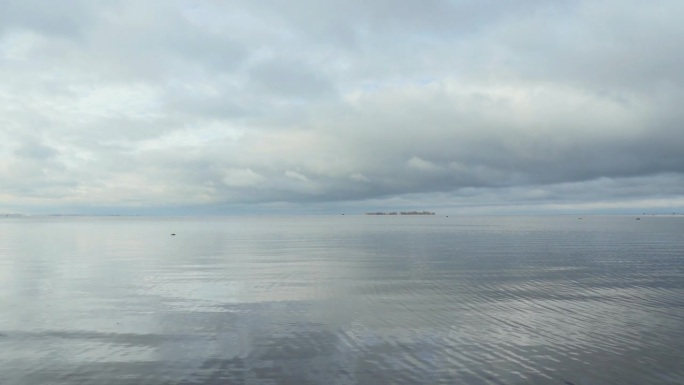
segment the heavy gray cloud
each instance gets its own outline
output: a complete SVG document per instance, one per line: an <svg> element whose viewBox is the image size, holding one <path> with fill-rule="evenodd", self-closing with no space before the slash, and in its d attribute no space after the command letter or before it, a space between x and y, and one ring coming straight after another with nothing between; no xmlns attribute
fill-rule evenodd
<svg viewBox="0 0 684 385"><path fill-rule="evenodd" d="M684 93L683 25L676 19L684 10L682 2L590 1L527 1L506 3L485 1L367 1L282 3L278 1L184 2L118 0L105 3L65 1L56 6L37 1L0 1L0 212L88 212L220 213L289 207L294 211L327 212L404 208L437 209L447 212L635 211L650 210L676 211L684 209L684 113L679 105Z"/></svg>

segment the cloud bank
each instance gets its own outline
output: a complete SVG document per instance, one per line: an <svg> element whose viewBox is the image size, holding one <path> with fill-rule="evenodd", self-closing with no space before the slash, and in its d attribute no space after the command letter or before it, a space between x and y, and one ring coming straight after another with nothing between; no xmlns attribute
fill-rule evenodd
<svg viewBox="0 0 684 385"><path fill-rule="evenodd" d="M64 1L55 7L40 1L4 0L0 10L0 212L216 213L283 208L304 212L400 208L440 209L444 212L636 211L684 209L684 112L680 105L684 95L684 25L676 19L684 10L682 2L592 1L404 1L399 3L380 0L325 2L304 0L288 4L278 1L184 2L119 0L110 2Z"/></svg>

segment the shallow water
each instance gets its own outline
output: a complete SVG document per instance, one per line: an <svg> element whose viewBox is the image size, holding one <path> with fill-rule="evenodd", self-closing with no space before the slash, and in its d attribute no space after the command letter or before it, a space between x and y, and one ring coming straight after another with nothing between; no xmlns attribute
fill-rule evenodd
<svg viewBox="0 0 684 385"><path fill-rule="evenodd" d="M337 217L223 218L0 218L0 384L151 384L684 384L684 217L583 217L385 217L341 216Z"/></svg>

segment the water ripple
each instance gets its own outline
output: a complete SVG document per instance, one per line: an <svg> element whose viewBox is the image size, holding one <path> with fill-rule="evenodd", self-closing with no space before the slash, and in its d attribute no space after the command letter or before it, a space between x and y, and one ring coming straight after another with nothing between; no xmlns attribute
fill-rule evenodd
<svg viewBox="0 0 684 385"><path fill-rule="evenodd" d="M68 384L428 384L684 384L681 356L684 346L684 221L654 218L645 224L619 217L587 218L579 223L563 217L535 218L346 218L101 219L83 218L0 222L0 381L3 385Z"/></svg>

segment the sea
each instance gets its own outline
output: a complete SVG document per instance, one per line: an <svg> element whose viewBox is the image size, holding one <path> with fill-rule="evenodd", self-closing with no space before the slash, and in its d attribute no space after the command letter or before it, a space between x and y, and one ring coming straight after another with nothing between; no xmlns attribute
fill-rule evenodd
<svg viewBox="0 0 684 385"><path fill-rule="evenodd" d="M603 385L608 384L684 384L684 216L535 216L335 216L137 217L0 217L0 385L53 385L326 384L509 384Z"/></svg>

